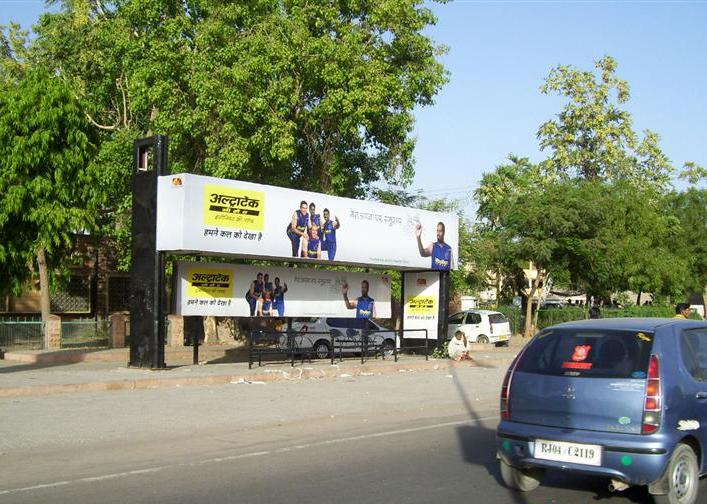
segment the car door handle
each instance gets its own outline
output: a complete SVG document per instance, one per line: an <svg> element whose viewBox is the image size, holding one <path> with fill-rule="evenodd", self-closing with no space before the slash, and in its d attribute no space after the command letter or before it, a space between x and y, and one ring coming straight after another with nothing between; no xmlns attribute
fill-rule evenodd
<svg viewBox="0 0 707 504"><path fill-rule="evenodd" d="M698 392L695 397L699 400L707 400L707 392Z"/></svg>

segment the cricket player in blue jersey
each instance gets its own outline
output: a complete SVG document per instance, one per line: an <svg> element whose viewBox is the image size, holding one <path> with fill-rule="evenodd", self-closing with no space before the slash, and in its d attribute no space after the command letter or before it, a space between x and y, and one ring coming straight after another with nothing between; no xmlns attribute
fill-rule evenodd
<svg viewBox="0 0 707 504"><path fill-rule="evenodd" d="M454 261L451 247L444 242L445 230L445 224L440 221L437 225L437 241L424 248L421 239L422 227L419 222L416 226L416 235L419 252L422 257L431 257L431 264L430 268L433 270L449 270L454 268Z"/></svg>
<svg viewBox="0 0 707 504"><path fill-rule="evenodd" d="M314 226L310 230L307 245L307 257L311 259L321 259L321 241L318 234L318 227Z"/></svg>
<svg viewBox="0 0 707 504"><path fill-rule="evenodd" d="M246 299L249 305L250 311L250 316L254 316L259 310L259 306L261 298L263 294L264 288L263 273L258 273L255 279L251 284L246 294Z"/></svg>
<svg viewBox="0 0 707 504"><path fill-rule="evenodd" d="M268 317L273 316L273 303L270 291L265 290L263 296L262 303L260 308L259 315L260 316Z"/></svg>
<svg viewBox="0 0 707 504"><path fill-rule="evenodd" d="M311 228L316 226L317 228L321 229L321 218L320 214L316 214L316 205L312 202L309 206L309 212L310 220L309 227Z"/></svg>
<svg viewBox="0 0 707 504"><path fill-rule="evenodd" d="M287 233L292 245L292 257L306 257L307 243L307 233L310 223L307 202L305 201L301 201L300 208L293 213L291 221L287 227Z"/></svg>
<svg viewBox="0 0 707 504"><path fill-rule="evenodd" d="M265 273L264 275L264 279L263 283L264 287L264 292L270 292L272 298L273 293L274 289L273 284L270 280L269 274Z"/></svg>
<svg viewBox="0 0 707 504"><path fill-rule="evenodd" d="M323 237L322 250L326 251L328 255L328 259L333 261L335 259L337 243L336 240L336 232L340 227L340 223L338 217L335 217L333 221L330 218L330 214L329 210L325 208L323 212L324 221L322 229L323 229Z"/></svg>
<svg viewBox="0 0 707 504"><path fill-rule="evenodd" d="M369 297L369 283L366 279L361 282L361 296L352 301L348 297L348 284L344 283L342 287L343 296L347 309L356 309L356 318L361 319L370 319L376 317L375 308L375 302L373 298Z"/></svg>
<svg viewBox="0 0 707 504"><path fill-rule="evenodd" d="M285 315L284 295L288 290L286 281L281 287L279 277L274 278L274 284L273 309L278 312L279 317L284 317Z"/></svg>

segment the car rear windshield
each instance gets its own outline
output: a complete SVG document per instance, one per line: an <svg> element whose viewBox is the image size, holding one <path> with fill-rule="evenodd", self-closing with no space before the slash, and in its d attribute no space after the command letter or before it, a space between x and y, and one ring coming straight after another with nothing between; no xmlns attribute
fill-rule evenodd
<svg viewBox="0 0 707 504"><path fill-rule="evenodd" d="M489 319L490 323L495 324L506 323L509 321L508 320L504 315L499 313L500 314L491 314L489 315Z"/></svg>
<svg viewBox="0 0 707 504"><path fill-rule="evenodd" d="M556 329L541 333L530 343L518 365L517 371L539 374L563 376L575 376L591 378L630 378L641 379L646 378L654 334L650 332L610 330L562 330Z"/></svg>

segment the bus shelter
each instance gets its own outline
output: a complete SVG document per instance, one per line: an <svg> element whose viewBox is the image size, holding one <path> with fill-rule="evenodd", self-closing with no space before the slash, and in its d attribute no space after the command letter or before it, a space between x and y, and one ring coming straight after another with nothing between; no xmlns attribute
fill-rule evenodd
<svg viewBox="0 0 707 504"><path fill-rule="evenodd" d="M393 349L418 344L422 333L439 344L445 342L450 270L457 267L458 247L458 220L457 215L339 197L312 192L186 173L168 174L167 138L159 135L134 142L130 366L165 368L165 319L166 313L165 254L217 259L194 261L180 260L173 263L173 312L183 316L258 317L281 317L291 331L294 318L341 320L368 320L392 317L390 277L373 269L402 271L401 322ZM230 263L228 259L262 261L275 265ZM354 267L360 271L350 271L341 266Z"/></svg>

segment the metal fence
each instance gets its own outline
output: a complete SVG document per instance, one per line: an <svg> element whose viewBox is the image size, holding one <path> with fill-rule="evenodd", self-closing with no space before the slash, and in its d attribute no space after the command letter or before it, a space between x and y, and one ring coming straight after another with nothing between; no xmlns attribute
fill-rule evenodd
<svg viewBox="0 0 707 504"><path fill-rule="evenodd" d="M62 321L61 326L62 333L61 338L61 348L105 348L109 346L110 342L110 333L111 325L109 320L99 319L88 319L84 320L80 320Z"/></svg>
<svg viewBox="0 0 707 504"><path fill-rule="evenodd" d="M41 350L43 346L43 323L39 320L6 320L0 320L0 349L7 351L36 350Z"/></svg>
<svg viewBox="0 0 707 504"><path fill-rule="evenodd" d="M381 358L391 357L397 362L399 354L408 351L419 349L424 351L426 360L429 355L428 335L426 329L400 331L386 330L364 330L318 332L310 331L305 333L293 331L277 331L255 330L249 333L249 369L257 361L259 366L262 366L263 356L281 356L293 366L296 360L329 359L333 365L336 359L342 361L345 357L359 356L363 364L368 357ZM400 347L396 342L401 340L404 332L425 333L419 337L424 339L424 345Z"/></svg>

